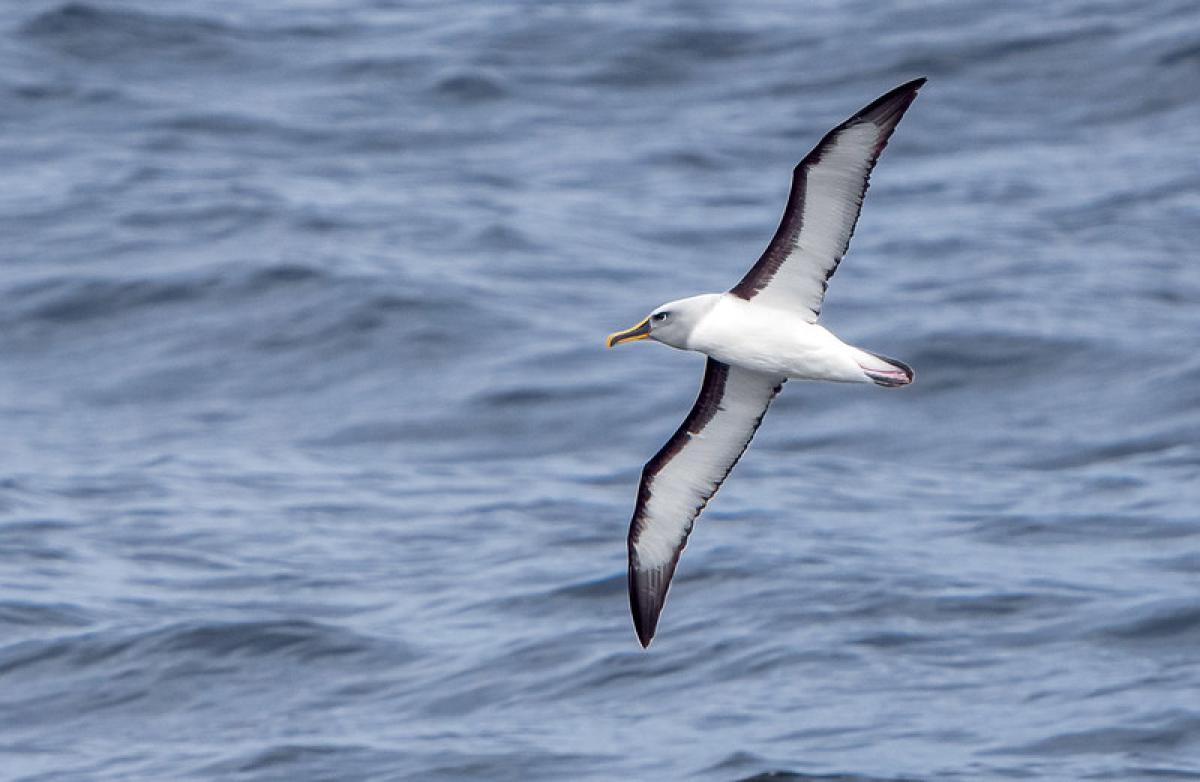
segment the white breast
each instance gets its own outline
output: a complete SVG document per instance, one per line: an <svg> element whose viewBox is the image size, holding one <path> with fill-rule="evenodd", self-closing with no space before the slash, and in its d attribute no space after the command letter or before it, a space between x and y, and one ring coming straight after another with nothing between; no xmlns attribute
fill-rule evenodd
<svg viewBox="0 0 1200 782"><path fill-rule="evenodd" d="M751 370L782 375L792 379L861 382L868 382L855 358L856 350L842 342L824 327L810 322L802 315L726 294L697 325L690 336L687 347L729 364Z"/></svg>

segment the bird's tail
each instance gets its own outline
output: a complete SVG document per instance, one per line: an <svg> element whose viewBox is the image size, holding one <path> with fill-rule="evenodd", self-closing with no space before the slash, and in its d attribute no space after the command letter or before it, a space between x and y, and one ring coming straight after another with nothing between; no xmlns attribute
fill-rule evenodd
<svg viewBox="0 0 1200 782"><path fill-rule="evenodd" d="M914 372L909 366L898 360L856 348L858 355L856 359L866 378L878 385L888 387L897 387L910 384L914 378Z"/></svg>

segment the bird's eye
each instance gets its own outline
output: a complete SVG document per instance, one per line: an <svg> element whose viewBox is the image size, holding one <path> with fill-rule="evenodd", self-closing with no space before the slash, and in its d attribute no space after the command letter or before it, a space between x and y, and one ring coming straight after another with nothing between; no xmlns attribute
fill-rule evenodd
<svg viewBox="0 0 1200 782"><path fill-rule="evenodd" d="M652 320L656 322L660 322L666 319L669 313L664 312L655 313L652 317Z"/></svg>

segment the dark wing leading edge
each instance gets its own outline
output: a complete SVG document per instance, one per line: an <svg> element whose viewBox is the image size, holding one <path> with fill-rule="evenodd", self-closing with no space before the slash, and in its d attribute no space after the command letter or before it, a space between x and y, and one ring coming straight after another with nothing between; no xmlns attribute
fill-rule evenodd
<svg viewBox="0 0 1200 782"><path fill-rule="evenodd" d="M697 517L725 479L753 437L770 402L781 388L784 378L732 367L709 357L700 391L691 411L676 432L644 468L628 538L630 603L637 635L644 648L651 642L682 549Z"/></svg>
<svg viewBox="0 0 1200 782"><path fill-rule="evenodd" d="M829 132L795 168L789 198L780 225L765 252L746 275L730 292L744 299L802 312L815 322L820 312L828 281L846 251L858 219L871 172L889 138L926 79L920 77L890 91Z"/></svg>

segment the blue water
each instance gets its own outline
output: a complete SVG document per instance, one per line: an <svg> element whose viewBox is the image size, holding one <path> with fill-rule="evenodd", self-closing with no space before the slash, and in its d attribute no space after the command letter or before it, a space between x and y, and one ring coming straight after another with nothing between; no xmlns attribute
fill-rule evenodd
<svg viewBox="0 0 1200 782"><path fill-rule="evenodd" d="M761 780L1200 779L1200 16L1194 2L685 3L656 0L598 3L36 0L6 5L0 23L0 778L7 780ZM602 337L669 299L733 285L774 232L792 166L827 129L888 88L921 74L930 78L881 160L851 252L832 281L822 320L845 339L912 364L918 383L904 390L789 383L743 461L696 527L652 649L637 647L625 597L625 534L640 467L682 420L698 385L702 358L643 343L605 352Z"/></svg>

